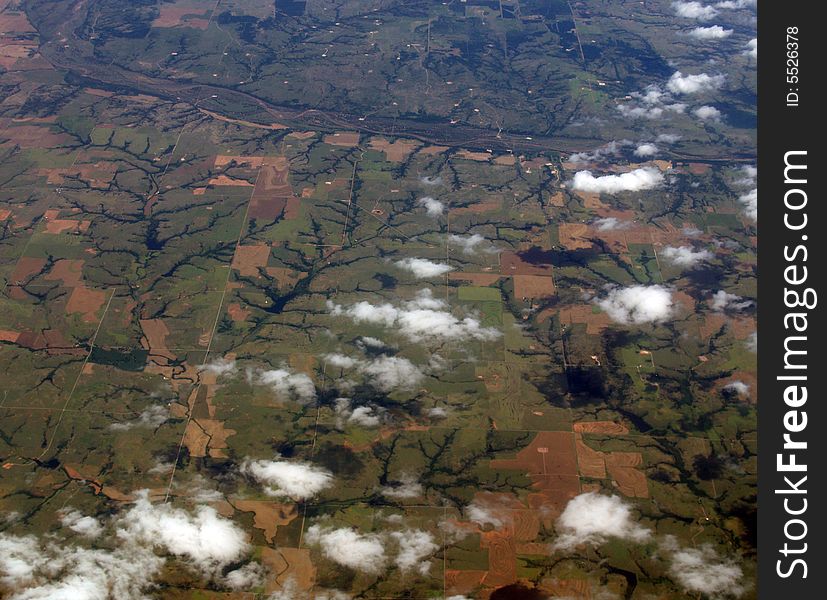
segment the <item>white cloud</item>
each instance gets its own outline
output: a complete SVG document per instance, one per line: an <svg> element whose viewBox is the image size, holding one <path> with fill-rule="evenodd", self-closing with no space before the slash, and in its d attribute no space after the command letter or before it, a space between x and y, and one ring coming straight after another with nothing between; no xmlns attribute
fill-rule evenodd
<svg viewBox="0 0 827 600"><path fill-rule="evenodd" d="M743 53L748 56L757 60L758 56L758 47L757 49L758 42L757 38L753 38L747 42L746 48Z"/></svg>
<svg viewBox="0 0 827 600"><path fill-rule="evenodd" d="M672 316L673 306L671 291L667 288L657 285L648 286L637 285L628 287L611 289L606 297L596 303L615 321L624 324L638 324L663 322Z"/></svg>
<svg viewBox="0 0 827 600"><path fill-rule="evenodd" d="M409 360L405 358L393 356L381 356L366 363L362 368L362 372L366 374L374 386L383 391L390 391L394 389L411 389L420 383L424 376L420 369Z"/></svg>
<svg viewBox="0 0 827 600"><path fill-rule="evenodd" d="M758 346L758 339L757 332L752 332L747 339L745 343L748 350L753 353L757 352Z"/></svg>
<svg viewBox="0 0 827 600"><path fill-rule="evenodd" d="M661 252L661 256L674 265L682 267L693 267L704 261L711 260L714 256L710 251L706 250L695 251L691 246L678 246L680 247L667 246Z"/></svg>
<svg viewBox="0 0 827 600"><path fill-rule="evenodd" d="M753 302L749 300L745 300L740 296L726 292L725 290L719 290L713 294L710 306L711 309L719 312L727 310L734 311L739 311L747 308L753 304Z"/></svg>
<svg viewBox="0 0 827 600"><path fill-rule="evenodd" d="M637 542L646 541L651 535L651 531L637 523L628 505L619 496L608 496L593 492L588 492L571 499L557 521L556 526L559 535L552 547L556 549L571 550L582 544L599 545L611 538L616 538Z"/></svg>
<svg viewBox="0 0 827 600"><path fill-rule="evenodd" d="M708 92L718 89L722 86L725 80L725 75L716 75L712 76L705 73L685 75L680 71L676 71L670 78L667 83L667 88L672 92L678 94L692 94Z"/></svg>
<svg viewBox="0 0 827 600"><path fill-rule="evenodd" d="M249 549L246 534L231 521L222 517L211 507L199 506L191 511L165 504L150 504L147 490L137 492L135 504L111 520L115 538L112 550L91 549L62 542L52 534L43 542L32 536L18 537L0 533L0 581L13 590L9 600L103 600L107 598L144 599L166 562L156 551L179 557L205 577L213 579L224 568L240 560ZM61 517L64 525L88 537L100 537L104 528L98 521L94 524L77 511L68 510Z"/></svg>
<svg viewBox="0 0 827 600"><path fill-rule="evenodd" d="M755 183L758 173L757 167L753 165L744 165L739 170L742 176L733 181L733 185L744 187L753 187Z"/></svg>
<svg viewBox="0 0 827 600"><path fill-rule="evenodd" d="M394 499L409 499L421 497L424 493L424 488L412 474L404 474L396 481L389 484L381 489L382 495Z"/></svg>
<svg viewBox="0 0 827 600"><path fill-rule="evenodd" d="M126 542L162 548L172 554L187 559L203 573L213 573L241 558L249 549L246 534L231 521L220 516L213 507L200 506L192 513L168 504L151 504L148 498L148 492L142 491L137 494L137 501L119 520L120 525L116 532L117 537Z"/></svg>
<svg viewBox="0 0 827 600"><path fill-rule="evenodd" d="M622 221L615 217L597 218L592 224L595 226L598 231L605 232L625 229L631 226L631 223L627 221Z"/></svg>
<svg viewBox="0 0 827 600"><path fill-rule="evenodd" d="M427 215L435 218L441 216L444 211L444 204L430 196L420 198L417 202L418 206L423 206L426 210Z"/></svg>
<svg viewBox="0 0 827 600"><path fill-rule="evenodd" d="M358 302L346 308L328 301L328 308L333 316L346 316L358 323L371 323L398 330L403 335L413 342L475 339L482 341L492 341L501 335L499 331L492 327L483 327L478 319L470 316L459 318L447 311L448 305L444 301L434 298L429 289L419 291L413 300L405 301L398 306L387 303L375 305L365 301ZM403 366L401 362L387 363L373 368L373 373L378 376L380 367Z"/></svg>
<svg viewBox="0 0 827 600"><path fill-rule="evenodd" d="M388 347L383 341L373 337L367 336L362 336L356 341L357 345L377 350L382 350L388 348Z"/></svg>
<svg viewBox="0 0 827 600"><path fill-rule="evenodd" d="M664 115L664 109L658 106L650 107L630 106L626 104L617 104L617 109L623 117L634 119L639 119L641 118L653 120L661 119Z"/></svg>
<svg viewBox="0 0 827 600"><path fill-rule="evenodd" d="M722 389L725 391L732 392L742 397L746 398L750 396L750 389L749 385L739 380L735 380L725 385Z"/></svg>
<svg viewBox="0 0 827 600"><path fill-rule="evenodd" d="M664 180L662 175L657 169L650 167L644 167L618 175L609 175L596 177L589 171L580 171L575 174L572 186L574 190L589 192L614 194L625 191L638 191L652 189L662 184Z"/></svg>
<svg viewBox="0 0 827 600"><path fill-rule="evenodd" d="M379 410L371 406L364 406L352 407L352 403L350 399L346 398L337 398L334 402L334 409L336 416L337 424L337 428L344 429L346 424L352 424L367 428L377 427L381 424L382 418Z"/></svg>
<svg viewBox="0 0 827 600"><path fill-rule="evenodd" d="M617 155L623 147L634 144L629 140L625 139L618 141L612 141L605 145L591 152L580 152L569 155L568 162L577 163L584 163L601 160L606 157Z"/></svg>
<svg viewBox="0 0 827 600"><path fill-rule="evenodd" d="M638 145L634 152L634 155L640 157L650 157L655 155L660 151L655 144L649 143L645 143Z"/></svg>
<svg viewBox="0 0 827 600"><path fill-rule="evenodd" d="M402 531L394 531L389 535L398 543L398 552L395 558L395 562L402 572L415 571L421 575L426 575L430 569L430 563L424 559L431 555L439 549L431 533L420 530L406 530Z"/></svg>
<svg viewBox="0 0 827 600"><path fill-rule="evenodd" d="M68 528L84 537L91 538L97 538L102 534L104 529L101 523L94 517L84 515L78 511L73 509L68 509L60 512L59 514L61 525Z"/></svg>
<svg viewBox="0 0 827 600"><path fill-rule="evenodd" d="M673 144L681 139L681 136L677 134L659 134L655 141L669 144Z"/></svg>
<svg viewBox="0 0 827 600"><path fill-rule="evenodd" d="M741 582L743 575L742 569L732 560L721 560L710 547L706 546L701 548L686 548L675 551L671 558L670 572L673 578L690 593L702 593L712 598L737 597L746 590Z"/></svg>
<svg viewBox="0 0 827 600"><path fill-rule="evenodd" d="M277 456L274 460L256 460L246 459L241 466L241 472L249 475L260 483L264 485L264 490L268 495L280 497L289 497L295 500L305 500L313 497L333 484L333 475L327 470L311 463L285 460Z"/></svg>
<svg viewBox="0 0 827 600"><path fill-rule="evenodd" d="M693 113L695 116L701 120L711 120L717 122L721 120L721 112L716 108L708 105L704 105L694 110Z"/></svg>
<svg viewBox="0 0 827 600"><path fill-rule="evenodd" d="M452 234L448 238L450 243L460 247L464 254L475 254L480 252L489 253L496 253L497 249L492 245L480 234L474 234L467 236Z"/></svg>
<svg viewBox="0 0 827 600"><path fill-rule="evenodd" d="M443 407L433 407L428 410L427 413L430 418L440 419L448 417L448 411Z"/></svg>
<svg viewBox="0 0 827 600"><path fill-rule="evenodd" d="M726 29L718 25L715 25L707 27L697 27L690 31L688 35L700 40L706 40L723 39L730 36L734 31L731 29Z"/></svg>
<svg viewBox="0 0 827 600"><path fill-rule="evenodd" d="M757 5L757 0L725 0L716 4L717 7L723 9L728 9L733 10L753 7Z"/></svg>
<svg viewBox="0 0 827 600"><path fill-rule="evenodd" d="M426 259L416 258L406 258L393 263L398 267L408 271L419 279L437 277L453 270L453 267L444 263L437 263Z"/></svg>
<svg viewBox="0 0 827 600"><path fill-rule="evenodd" d="M248 377L252 383L257 383L271 388L280 399L290 399L305 403L314 400L316 396L315 386L311 378L303 373L294 373L285 367L269 370L248 371Z"/></svg>
<svg viewBox="0 0 827 600"><path fill-rule="evenodd" d="M328 354L324 356L327 364L345 369L354 369L366 377L373 386L382 391L387 392L397 389L411 389L417 386L424 377L424 373L408 359L402 357L382 355L371 359L358 359L339 354Z"/></svg>
<svg viewBox="0 0 827 600"><path fill-rule="evenodd" d="M319 545L324 556L338 564L360 572L371 574L377 574L384 569L387 559L384 546L380 536L373 534L362 534L351 528L331 528L315 524L308 528L305 537L306 542L311 545Z"/></svg>
<svg viewBox="0 0 827 600"><path fill-rule="evenodd" d="M503 526L503 520L496 515L494 511L490 507L476 502L474 502L465 508L466 518L470 521L478 524L482 526L490 525L496 529Z"/></svg>
<svg viewBox="0 0 827 600"><path fill-rule="evenodd" d="M225 376L234 374L237 370L236 360L232 359L228 359L221 357L213 360L202 366L202 369L218 376Z"/></svg>
<svg viewBox="0 0 827 600"><path fill-rule="evenodd" d="M419 181L422 185L427 186L436 186L441 185L443 181L441 176L420 176Z"/></svg>
<svg viewBox="0 0 827 600"><path fill-rule="evenodd" d="M224 578L224 584L232 590L241 591L249 591L264 584L267 571L263 566L255 562L250 562L234 570L227 573Z"/></svg>
<svg viewBox="0 0 827 600"><path fill-rule="evenodd" d="M745 214L751 219L757 221L758 201L758 193L757 188L747 193L740 196L739 200L744 206Z"/></svg>
<svg viewBox="0 0 827 600"><path fill-rule="evenodd" d="M136 428L156 429L169 419L169 408L157 405L154 405L147 408L139 414L138 418L130 421L119 422L110 424L109 429L117 431L124 431Z"/></svg>
<svg viewBox="0 0 827 600"><path fill-rule="evenodd" d="M33 536L17 537L0 532L0 569L2 582L13 590L7 600L91 600L112 598L143 599L165 561L144 546L125 546L109 551L62 545L54 541L43 544Z"/></svg>
<svg viewBox="0 0 827 600"><path fill-rule="evenodd" d="M672 4L675 11L678 16L703 21L709 20L717 16L718 12L713 6L706 6L701 3L696 1L686 2L679 1Z"/></svg>

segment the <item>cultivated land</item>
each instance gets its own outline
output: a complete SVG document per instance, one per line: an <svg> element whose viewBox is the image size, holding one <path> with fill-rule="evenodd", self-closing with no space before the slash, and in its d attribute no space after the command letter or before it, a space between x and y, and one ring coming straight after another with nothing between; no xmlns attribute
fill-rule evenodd
<svg viewBox="0 0 827 600"><path fill-rule="evenodd" d="M754 598L757 393L755 355L756 227L741 198L751 187L743 167L754 163L755 61L740 53L754 26L751 11L723 15L735 33L726 42L698 43L682 32L698 23L677 21L669 2L402 1L0 1L0 366L0 506L3 536L54 535L63 543L111 551L119 545L113 533L82 539L61 525L61 510L71 507L109 527L147 490L150 501L192 511L208 505L241 530L251 549L207 574L184 553L156 547L168 560L146 595L161 598L316 598L326 589L361 598L699 598L666 557L678 546L738 565L741 598ZM572 499L589 492L618 497L650 535L643 541L616 536L561 549L561 516ZM696 66L712 60L727 83L662 120L624 118L618 104L640 105L637 92L665 81L690 58ZM268 491L242 464L273 457L326 469L334 483L305 498ZM314 533L339 527L384 540L388 563L373 571L338 562ZM641 286L671 290L669 318L621 322L606 301L614 291ZM663 179L651 189L600 192L574 189L575 172L620 176L640 168ZM412 333L402 312L436 307L460 324ZM432 540L410 566L396 559L403 535L415 529ZM396 320L361 320L348 310L361 303L396 311ZM263 565L260 576L232 588L225 575L246 562ZM399 262L416 257L451 269L423 279ZM669 256L675 246L707 253L689 266ZM637 145L668 132L655 156L634 155ZM721 120L699 121L691 111L701 103L719 108ZM38 584L2 579L0 595ZM274 382L272 372L290 373L290 385ZM489 336L461 329L473 322Z"/></svg>

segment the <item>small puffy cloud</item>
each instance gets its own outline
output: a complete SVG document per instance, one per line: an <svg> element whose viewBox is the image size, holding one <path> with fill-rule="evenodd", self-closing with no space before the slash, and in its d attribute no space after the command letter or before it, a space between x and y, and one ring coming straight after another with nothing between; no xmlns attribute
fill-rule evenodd
<svg viewBox="0 0 827 600"><path fill-rule="evenodd" d="M632 224L627 221L622 221L615 217L606 217L604 218L598 218L592 223L598 231L605 232L626 229Z"/></svg>
<svg viewBox="0 0 827 600"><path fill-rule="evenodd" d="M725 0L716 4L717 7L723 9L735 10L740 9L753 7L757 5L757 0Z"/></svg>
<svg viewBox="0 0 827 600"><path fill-rule="evenodd" d="M758 42L757 38L753 38L746 43L746 48L743 53L744 54L752 58L757 59L758 57L758 47L757 49Z"/></svg>
<svg viewBox="0 0 827 600"><path fill-rule="evenodd" d="M580 171L575 174L572 184L573 189L579 191L614 194L626 191L641 191L655 188L662 184L664 180L663 176L656 168L644 167L618 175L609 175L596 177L589 171Z"/></svg>
<svg viewBox="0 0 827 600"><path fill-rule="evenodd" d="M681 136L677 134L659 134L656 138L656 142L662 143L671 144L675 143L681 139Z"/></svg>
<svg viewBox="0 0 827 600"><path fill-rule="evenodd" d="M315 386L311 378L303 373L295 373L284 367L276 369L253 371L249 372L251 381L268 387L281 399L290 399L305 403L314 400L316 396Z"/></svg>
<svg viewBox="0 0 827 600"><path fill-rule="evenodd" d="M641 285L611 289L605 298L596 302L609 316L613 320L619 323L628 324L659 323L672 317L673 309L672 293L668 288L657 285L646 286Z"/></svg>
<svg viewBox="0 0 827 600"><path fill-rule="evenodd" d="M637 542L645 542L651 535L651 531L637 523L629 506L619 496L608 496L593 492L588 492L577 496L570 500L555 524L560 535L553 545L553 549L571 550L580 545L587 544L596 546L604 543L611 538L615 538Z"/></svg>
<svg viewBox="0 0 827 600"><path fill-rule="evenodd" d="M448 411L443 407L432 407L427 411L427 415L431 418L436 419L440 419L448 417Z"/></svg>
<svg viewBox="0 0 827 600"><path fill-rule="evenodd" d="M656 145L649 143L644 143L637 146L634 152L634 155L640 157L650 157L656 155L659 151Z"/></svg>
<svg viewBox="0 0 827 600"><path fill-rule="evenodd" d="M737 171L741 176L733 181L733 185L741 187L754 187L758 173L757 167L753 165L744 165Z"/></svg>
<svg viewBox="0 0 827 600"><path fill-rule="evenodd" d="M753 302L735 294L729 293L724 290L719 290L713 294L710 306L713 310L718 312L727 311L738 311L743 310L751 306Z"/></svg>
<svg viewBox="0 0 827 600"><path fill-rule="evenodd" d="M726 385L722 388L725 393L734 394L741 397L746 398L750 397L750 389L749 385L739 380L734 380Z"/></svg>
<svg viewBox="0 0 827 600"><path fill-rule="evenodd" d="M125 542L162 548L172 554L186 559L204 573L216 572L241 558L249 549L245 532L228 519L219 516L214 508L207 506L199 506L194 513L166 504L151 504L147 491L138 492L136 503L120 519L120 526L116 532L117 537Z"/></svg>
<svg viewBox="0 0 827 600"><path fill-rule="evenodd" d="M481 252L486 253L496 253L497 249L492 245L480 234L474 234L467 236L451 234L448 238L450 244L458 246L464 254L476 254Z"/></svg>
<svg viewBox="0 0 827 600"><path fill-rule="evenodd" d="M421 497L424 493L423 487L412 474L403 474L397 481L391 482L388 485L381 488L382 495L393 499L409 499Z"/></svg>
<svg viewBox="0 0 827 600"><path fill-rule="evenodd" d="M698 119L705 121L709 120L717 122L721 121L721 112L716 108L712 106L704 105L694 110L693 113Z"/></svg>
<svg viewBox="0 0 827 600"><path fill-rule="evenodd" d="M569 155L568 162L575 163L585 163L599 160L611 156L616 156L622 148L634 144L629 140L626 139L618 141L612 141L605 145L591 152L580 152Z"/></svg>
<svg viewBox="0 0 827 600"><path fill-rule="evenodd" d="M414 571L421 575L427 575L430 569L430 561L424 560L440 548L435 542L432 533L420 530L391 531L390 537L398 543L398 550L394 561L402 572Z"/></svg>
<svg viewBox="0 0 827 600"><path fill-rule="evenodd" d="M758 339L757 332L752 332L747 339L745 343L746 347L749 351L754 353L757 352L758 346Z"/></svg>
<svg viewBox="0 0 827 600"><path fill-rule="evenodd" d="M382 417L378 410L371 406L363 406L353 407L350 399L346 398L337 398L334 402L334 409L337 421L337 427L342 430L346 425L350 424L368 428L376 427L380 425L382 421Z"/></svg>
<svg viewBox="0 0 827 600"><path fill-rule="evenodd" d="M389 391L395 389L409 389L417 386L424 376L418 367L406 358L393 356L381 356L364 364L361 370L367 375L372 384L382 391Z"/></svg>
<svg viewBox="0 0 827 600"><path fill-rule="evenodd" d="M357 340L356 344L364 349L380 350L384 350L388 348L388 347L383 341L373 337L367 336L362 336Z"/></svg>
<svg viewBox="0 0 827 600"><path fill-rule="evenodd" d="M351 528L333 528L315 524L308 528L305 537L306 542L311 545L319 546L324 556L338 564L360 572L371 574L376 574L382 571L386 565L387 559L384 545L380 536L373 534L362 534Z"/></svg>
<svg viewBox="0 0 827 600"><path fill-rule="evenodd" d="M158 405L154 405L147 408L139 414L138 418L130 421L119 422L110 424L109 429L117 431L126 431L135 428L157 429L161 425L169 419L169 412L168 408Z"/></svg>
<svg viewBox="0 0 827 600"><path fill-rule="evenodd" d="M236 591L249 591L264 584L267 573L267 570L261 565L255 562L251 562L236 569L231 571L226 574L223 582L226 587Z"/></svg>
<svg viewBox="0 0 827 600"><path fill-rule="evenodd" d="M403 302L397 306L387 303L375 305L365 301L358 302L348 307L328 302L328 308L333 316L347 316L356 323L372 323L395 329L412 342L476 339L482 341L490 341L499 338L501 333L493 327L484 327L477 318L470 316L459 318L448 312L448 304L434 297L429 289L419 291L414 299ZM370 372L378 376L382 367L394 367L404 368L404 364L398 360L374 366Z"/></svg>
<svg viewBox="0 0 827 600"><path fill-rule="evenodd" d="M84 537L91 538L98 538L103 532L104 528L100 522L94 517L84 515L78 511L73 509L61 511L60 516L61 526L66 527Z"/></svg>
<svg viewBox="0 0 827 600"><path fill-rule="evenodd" d="M313 497L333 484L333 475L327 470L311 463L285 460L277 456L274 460L256 460L246 459L241 466L241 472L250 476L264 486L265 492L269 495L279 497L289 497L295 500L305 500Z"/></svg>
<svg viewBox="0 0 827 600"><path fill-rule="evenodd" d="M701 593L713 598L737 597L745 591L745 587L741 582L743 575L742 569L733 561L720 559L710 547L706 546L699 548L686 548L676 550L671 557L670 573L675 581L690 593Z"/></svg>
<svg viewBox="0 0 827 600"><path fill-rule="evenodd" d="M420 184L428 187L441 185L443 181L442 176L420 176L419 179Z"/></svg>
<svg viewBox="0 0 827 600"><path fill-rule="evenodd" d="M661 252L661 256L674 265L682 267L686 267L690 268L696 266L701 263L712 259L714 255L708 250L695 251L691 246L678 246L680 247L667 246Z"/></svg>
<svg viewBox="0 0 827 600"><path fill-rule="evenodd" d="M442 215L444 211L444 204L430 196L420 198L417 202L418 205L424 207L428 216L436 218Z"/></svg>
<svg viewBox="0 0 827 600"><path fill-rule="evenodd" d="M454 269L446 263L437 263L426 259L418 258L406 258L393 263L398 267L412 273L416 278L420 279L436 277L443 275Z"/></svg>
<svg viewBox="0 0 827 600"><path fill-rule="evenodd" d="M703 40L723 39L728 37L733 33L733 29L726 29L718 25L715 25L707 27L700 26L689 31L688 35L696 39Z"/></svg>
<svg viewBox="0 0 827 600"><path fill-rule="evenodd" d="M466 518L470 521L476 523L481 526L485 526L490 525L496 529L502 527L504 523L503 521L490 506L487 506L477 502L473 502L465 508Z"/></svg>
<svg viewBox="0 0 827 600"><path fill-rule="evenodd" d="M219 376L227 376L235 374L237 370L236 360L232 359L228 359L221 357L222 358L217 358L203 365L201 369Z"/></svg>
<svg viewBox="0 0 827 600"><path fill-rule="evenodd" d="M702 21L706 21L716 17L719 13L714 6L704 6L701 2L693 1L687 2L679 1L672 4L677 15L681 17Z"/></svg>
<svg viewBox="0 0 827 600"><path fill-rule="evenodd" d="M740 196L739 200L744 206L744 212L751 220L757 221L758 199L758 193L757 188L747 193Z"/></svg>
<svg viewBox="0 0 827 600"><path fill-rule="evenodd" d="M338 367L346 370L353 369L365 376L369 383L381 391L388 392L398 389L411 389L416 387L423 379L425 375L422 370L409 360L403 357L381 355L374 358L366 359L354 358L339 354L328 354L324 356L326 364Z"/></svg>
<svg viewBox="0 0 827 600"><path fill-rule="evenodd" d="M685 75L680 71L676 71L670 78L667 83L667 88L672 92L678 94L692 94L708 92L718 89L722 86L725 80L725 75L709 75L705 73Z"/></svg>

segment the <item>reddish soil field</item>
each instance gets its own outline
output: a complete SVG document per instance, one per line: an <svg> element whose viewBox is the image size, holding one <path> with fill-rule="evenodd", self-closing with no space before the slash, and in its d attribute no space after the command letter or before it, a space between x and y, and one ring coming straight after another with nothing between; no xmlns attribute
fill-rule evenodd
<svg viewBox="0 0 827 600"><path fill-rule="evenodd" d="M288 181L289 169L289 161L283 157L275 158L268 158L263 162L250 203L249 212L249 217L259 219L274 220L284 213L289 199L294 196L293 191Z"/></svg>
<svg viewBox="0 0 827 600"><path fill-rule="evenodd" d="M359 144L360 136L359 132L338 132L333 134L325 135L323 139L324 143L331 145L343 147L354 147Z"/></svg>
<svg viewBox="0 0 827 600"><path fill-rule="evenodd" d="M369 148L379 151L384 152L388 161L393 162L403 162L421 143L415 140L398 140L390 143L387 139L379 137L370 139Z"/></svg>
<svg viewBox="0 0 827 600"><path fill-rule="evenodd" d="M271 247L266 244L258 244L254 245L247 245L237 246L231 265L233 269L237 269L240 275L254 277L259 276L259 268L266 267L271 251Z"/></svg>
<svg viewBox="0 0 827 600"><path fill-rule="evenodd" d="M31 277L40 273L46 263L45 259L30 257L21 257L18 261L9 279L10 283L15 284L22 284L27 282Z"/></svg>
<svg viewBox="0 0 827 600"><path fill-rule="evenodd" d="M503 252L500 257L501 263L501 273L505 275L528 275L551 276L553 267L549 264L532 264L523 260L515 252Z"/></svg>
<svg viewBox="0 0 827 600"><path fill-rule="evenodd" d="M48 280L58 280L62 282L65 287L69 287L80 286L82 278L82 270L85 260L62 259L55 262L51 270L44 278Z"/></svg>
<svg viewBox="0 0 827 600"><path fill-rule="evenodd" d="M88 323L94 323L98 321L97 313L103 306L106 300L107 295L106 291L77 286L73 288L65 309L68 314L79 313L83 314L83 320Z"/></svg>
<svg viewBox="0 0 827 600"><path fill-rule="evenodd" d="M607 314L602 312L597 313L593 312L593 305L587 304L564 307L560 309L559 316L561 324L571 325L577 323L584 323L588 326L586 330L588 334L598 334L611 324L611 320Z"/></svg>
<svg viewBox="0 0 827 600"><path fill-rule="evenodd" d="M612 435L623 435L629 433L629 429L623 424L612 421L586 421L574 423L573 430L577 433L590 433Z"/></svg>
<svg viewBox="0 0 827 600"><path fill-rule="evenodd" d="M518 298L545 298L554 296L556 292L552 277L533 275L513 275L515 296Z"/></svg>

